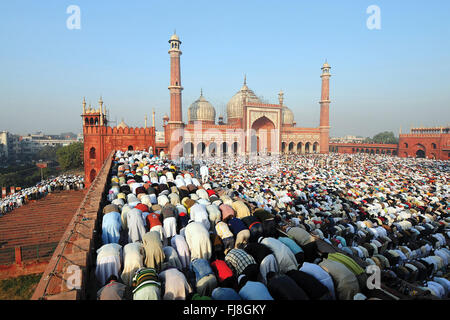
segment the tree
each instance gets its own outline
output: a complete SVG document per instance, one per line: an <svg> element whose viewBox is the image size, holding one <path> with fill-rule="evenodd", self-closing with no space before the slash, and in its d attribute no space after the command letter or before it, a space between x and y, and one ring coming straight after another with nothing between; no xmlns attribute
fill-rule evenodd
<svg viewBox="0 0 450 320"><path fill-rule="evenodd" d="M382 132L377 134L372 138L366 138L364 142L367 143L389 144L398 144L398 138L396 137L395 136L393 132L389 132L385 131L387 132Z"/></svg>
<svg viewBox="0 0 450 320"><path fill-rule="evenodd" d="M54 147L55 146L44 146L43 148L39 150L34 158L37 158L37 160L50 161L52 160L57 161L57 150L62 147L58 146Z"/></svg>
<svg viewBox="0 0 450 320"><path fill-rule="evenodd" d="M82 157L84 147L82 142L76 142L78 143L73 143L67 146L59 148L56 152L58 162L63 170L74 169L82 167L83 160Z"/></svg>

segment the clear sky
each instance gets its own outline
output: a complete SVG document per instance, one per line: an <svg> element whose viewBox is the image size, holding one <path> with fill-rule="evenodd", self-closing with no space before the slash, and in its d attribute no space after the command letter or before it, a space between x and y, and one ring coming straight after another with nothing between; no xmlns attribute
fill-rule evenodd
<svg viewBox="0 0 450 320"><path fill-rule="evenodd" d="M169 113L169 39L175 29L182 42L181 71L183 90L183 114L186 122L186 110L199 96L201 87L205 97L215 106L217 115L224 112L226 103L240 88L246 73L248 86L271 103L277 103L277 94L281 88L285 94L285 104L293 110L298 126L317 127L319 122L319 105L321 85L320 69L325 60L332 66L330 119L332 136L354 135L371 136L382 131L406 132L413 126L448 125L450 117L450 1L362 0L277 0L204 0L139 1L87 0L0 1L0 129L22 134L43 131L47 133L81 132L81 113L83 96L97 108L100 94L109 111L111 120L124 121L130 126L143 126L146 113L151 124L151 112L155 107L159 129L162 116ZM69 5L79 5L81 12L81 29L70 30L65 26L69 15L66 10ZM370 5L377 5L381 11L381 30L368 30L366 23L370 15L366 11Z"/></svg>

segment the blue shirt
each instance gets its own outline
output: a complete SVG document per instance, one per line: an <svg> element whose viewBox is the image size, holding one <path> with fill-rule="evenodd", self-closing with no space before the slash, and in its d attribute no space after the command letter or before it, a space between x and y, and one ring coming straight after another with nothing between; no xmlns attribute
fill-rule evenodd
<svg viewBox="0 0 450 320"><path fill-rule="evenodd" d="M118 243L120 238L121 221L121 217L120 213L116 212L109 212L103 216L102 223L102 238L103 244Z"/></svg>
<svg viewBox="0 0 450 320"><path fill-rule="evenodd" d="M239 232L243 230L248 229L244 222L241 219L233 217L228 221L228 225L230 229L230 230L233 234L236 237Z"/></svg>
<svg viewBox="0 0 450 320"><path fill-rule="evenodd" d="M216 287L212 292L211 298L214 300L242 300L238 293L233 289L232 288L222 287Z"/></svg>
<svg viewBox="0 0 450 320"><path fill-rule="evenodd" d="M287 246L294 254L294 255L303 251L299 245L293 240L291 238L285 237L279 237L278 240Z"/></svg>
<svg viewBox="0 0 450 320"><path fill-rule="evenodd" d="M260 282L251 281L247 281L247 283L243 286L239 292L240 297L244 300L274 300L272 296L270 294L267 287L262 283Z"/></svg>
<svg viewBox="0 0 450 320"><path fill-rule="evenodd" d="M204 277L214 273L208 261L204 259L196 259L191 262L190 266L191 270L195 273L196 280L197 282Z"/></svg>

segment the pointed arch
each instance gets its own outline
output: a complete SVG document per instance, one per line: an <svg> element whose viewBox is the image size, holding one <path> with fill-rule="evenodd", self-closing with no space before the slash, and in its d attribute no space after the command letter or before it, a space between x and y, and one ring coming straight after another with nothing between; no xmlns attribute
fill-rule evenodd
<svg viewBox="0 0 450 320"><path fill-rule="evenodd" d="M96 151L95 147L91 147L89 153L89 159L96 159Z"/></svg>

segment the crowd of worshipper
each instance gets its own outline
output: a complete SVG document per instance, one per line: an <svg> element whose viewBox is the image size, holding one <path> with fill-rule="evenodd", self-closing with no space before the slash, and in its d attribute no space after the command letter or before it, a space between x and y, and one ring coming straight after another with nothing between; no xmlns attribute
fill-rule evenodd
<svg viewBox="0 0 450 320"><path fill-rule="evenodd" d="M180 170L176 162L156 157L144 151L117 151L114 157L108 187L107 204L102 208L101 245L97 249L95 272L97 283L97 299L162 300L353 300L448 299L450 287L448 268L450 253L448 162L402 158L380 155L289 155L253 158L242 156L203 159L200 170Z"/></svg>
<svg viewBox="0 0 450 320"><path fill-rule="evenodd" d="M5 198L0 199L0 216L4 215L32 201L42 199L50 193L66 190L80 190L84 189L84 176L67 174L66 175L62 175L49 179L44 180L36 184L35 186L22 189L12 194L7 195Z"/></svg>

